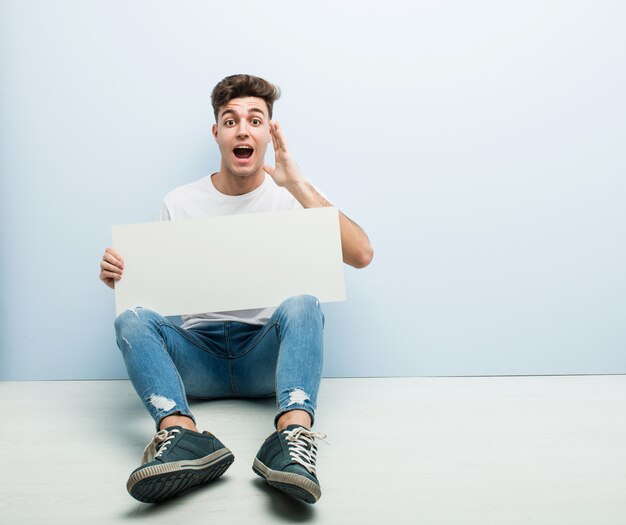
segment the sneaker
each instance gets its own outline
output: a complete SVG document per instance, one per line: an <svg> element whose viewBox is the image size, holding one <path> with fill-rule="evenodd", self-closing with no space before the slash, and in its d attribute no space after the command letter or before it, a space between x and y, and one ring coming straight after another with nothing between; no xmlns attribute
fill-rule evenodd
<svg viewBox="0 0 626 525"><path fill-rule="evenodd" d="M234 454L209 432L198 433L178 426L173 426L159 431L145 449L141 460L142 465L131 473L127 483L127 491L137 500L148 503L156 503L180 494L193 488L203 485L220 477L234 461Z"/></svg>
<svg viewBox="0 0 626 525"><path fill-rule="evenodd" d="M299 425L290 425L280 432L275 432L267 438L257 454L253 466L253 471L266 480L268 484L309 503L315 503L321 496L321 488L317 478L315 465L316 461L317 446L315 442L316 438L324 440L327 435L320 433L312 432Z"/></svg>

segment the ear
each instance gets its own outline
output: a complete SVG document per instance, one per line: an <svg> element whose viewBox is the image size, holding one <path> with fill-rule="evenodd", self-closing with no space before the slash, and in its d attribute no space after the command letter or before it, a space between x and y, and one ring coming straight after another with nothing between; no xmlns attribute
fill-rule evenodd
<svg viewBox="0 0 626 525"><path fill-rule="evenodd" d="M218 133L217 124L213 124L212 129L212 133L217 143L217 139Z"/></svg>

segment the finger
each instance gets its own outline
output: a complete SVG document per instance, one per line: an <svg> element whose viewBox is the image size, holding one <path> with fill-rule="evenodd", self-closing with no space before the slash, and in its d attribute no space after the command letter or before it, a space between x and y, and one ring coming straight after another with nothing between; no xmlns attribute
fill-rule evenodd
<svg viewBox="0 0 626 525"><path fill-rule="evenodd" d="M274 126L273 127L273 137L275 144L276 149L280 149L285 150L287 149L287 145L281 128L278 122L273 122Z"/></svg>
<svg viewBox="0 0 626 525"><path fill-rule="evenodd" d="M120 254L113 248L109 247L105 251L103 258L106 258L107 255L118 261L123 264L125 262L124 261ZM111 262L113 261L108 261Z"/></svg>
<svg viewBox="0 0 626 525"><path fill-rule="evenodd" d="M101 261L100 266L101 270L119 274L121 275L123 271L123 269L119 267L104 261Z"/></svg>
<svg viewBox="0 0 626 525"><path fill-rule="evenodd" d="M121 279L123 275L112 272L104 270L103 269L100 273L100 279L104 281L112 280L113 281L117 281Z"/></svg>
<svg viewBox="0 0 626 525"><path fill-rule="evenodd" d="M124 267L124 263L122 259L117 258L112 254L108 252L105 252L103 256L103 261L104 261L121 269L122 268Z"/></svg>
<svg viewBox="0 0 626 525"><path fill-rule="evenodd" d="M263 168L263 170L271 176L273 177L275 172L275 169L268 165L264 165Z"/></svg>
<svg viewBox="0 0 626 525"><path fill-rule="evenodd" d="M278 153L278 146L277 141L274 130L273 124L274 123L270 122L270 134L272 145L273 145L274 153Z"/></svg>

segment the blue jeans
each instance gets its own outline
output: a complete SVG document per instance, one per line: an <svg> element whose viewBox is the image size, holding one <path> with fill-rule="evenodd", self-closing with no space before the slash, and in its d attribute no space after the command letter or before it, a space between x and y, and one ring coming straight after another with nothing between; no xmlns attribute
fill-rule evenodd
<svg viewBox="0 0 626 525"><path fill-rule="evenodd" d="M204 399L269 397L276 395L278 408L274 424L283 413L296 409L307 410L313 422L322 371L324 317L317 298L306 295L288 298L278 307L267 324L262 326L231 321L206 323L186 329L177 326L164 317L150 310L139 307L124 311L115 321L117 343L123 355L127 370L134 388L155 421L158 431L160 422L166 416L178 413L194 419L187 404L187 397Z"/></svg>

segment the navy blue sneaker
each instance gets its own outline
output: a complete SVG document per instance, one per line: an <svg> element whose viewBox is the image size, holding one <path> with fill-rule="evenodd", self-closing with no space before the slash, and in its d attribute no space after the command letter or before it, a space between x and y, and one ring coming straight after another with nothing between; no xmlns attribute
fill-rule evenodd
<svg viewBox="0 0 626 525"><path fill-rule="evenodd" d="M131 473L127 483L127 491L137 500L148 503L160 502L210 482L220 477L234 461L234 454L209 432L198 433L178 426L173 426L159 431L145 449L142 459L142 465Z"/></svg>
<svg viewBox="0 0 626 525"><path fill-rule="evenodd" d="M313 432L299 425L291 425L279 432L275 432L267 438L257 454L253 466L253 471L266 480L268 484L309 503L315 503L321 496L321 489L316 473L316 460L317 446L315 442L316 437L323 440L327 435L321 433Z"/></svg>

